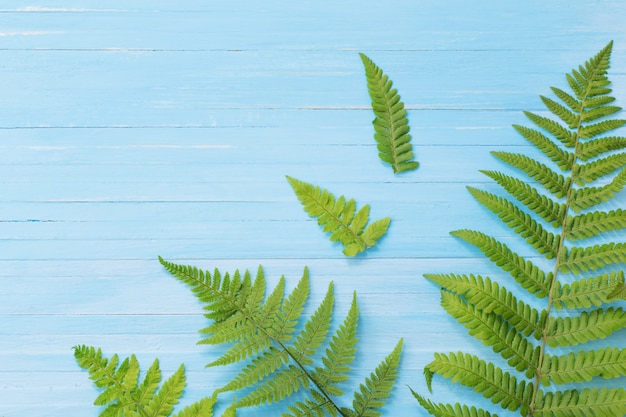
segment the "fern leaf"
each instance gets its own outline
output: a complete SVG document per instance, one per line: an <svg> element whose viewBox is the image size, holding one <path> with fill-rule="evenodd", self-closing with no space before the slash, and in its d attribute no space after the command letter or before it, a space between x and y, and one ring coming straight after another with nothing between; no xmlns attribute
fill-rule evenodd
<svg viewBox="0 0 626 417"><path fill-rule="evenodd" d="M559 198L564 197L567 193L571 180L566 178L550 169L546 165L536 161L524 155L505 152L492 152L493 155L502 161L526 173L529 177L534 179L544 186L545 188Z"/></svg>
<svg viewBox="0 0 626 417"><path fill-rule="evenodd" d="M355 392L353 401L354 415L358 417L377 417L381 415L379 409L385 405L385 401L389 396L394 387L401 355L402 347L402 340L400 340L394 349L377 367L360 387L359 391Z"/></svg>
<svg viewBox="0 0 626 417"><path fill-rule="evenodd" d="M609 243L606 244L583 248L577 247L572 247L567 251L563 251L561 262L561 270L577 274L589 270L599 269L615 263L624 263L626 260L626 243Z"/></svg>
<svg viewBox="0 0 626 417"><path fill-rule="evenodd" d="M554 291L553 303L556 309L571 308L589 308L592 306L599 306L610 301L615 290L624 284L624 275L622 270L616 273L608 273L592 278L584 278L569 284L562 285L558 284Z"/></svg>
<svg viewBox="0 0 626 417"><path fill-rule="evenodd" d="M569 129L564 127L559 123L546 117L539 116L531 112L525 111L524 114L539 127L551 134L568 148L576 147L577 136Z"/></svg>
<svg viewBox="0 0 626 417"><path fill-rule="evenodd" d="M390 218L381 219L372 223L366 228L367 221L369 217L369 206L367 205L362 208L355 214L356 203L352 199L346 202L344 195L337 200L329 191L297 179L287 176L289 182L305 211L312 217L317 218L318 224L323 227L324 232L331 233L330 240L340 242L344 247L344 255L353 256L375 245L380 238L386 233L390 222Z"/></svg>
<svg viewBox="0 0 626 417"><path fill-rule="evenodd" d="M323 366L317 366L312 376L321 388L333 390L338 395L342 395L343 391L339 389L336 385L347 380L350 369L350 365L354 359L356 353L358 316L359 312L357 301L354 293L350 309L345 319L331 340L321 361Z"/></svg>
<svg viewBox="0 0 626 417"><path fill-rule="evenodd" d="M314 362L309 358L315 354L322 345L327 335L330 328L332 317L332 311L334 303L333 284L331 283L323 300L315 312L305 324L304 329L298 336L294 343L291 352L294 358L299 362L305 365L309 365Z"/></svg>
<svg viewBox="0 0 626 417"><path fill-rule="evenodd" d="M527 337L533 334L535 338L539 338L545 317L541 316L536 309L517 299L512 293L487 277L450 274L425 274L424 276L452 293L463 296L477 309L487 313L494 313L501 316L519 332Z"/></svg>
<svg viewBox="0 0 626 417"><path fill-rule="evenodd" d="M574 241L588 238L599 235L606 232L622 229L626 227L626 210L619 209L608 212L603 212L599 211L582 214L568 218L565 231L567 239Z"/></svg>
<svg viewBox="0 0 626 417"><path fill-rule="evenodd" d="M546 355L543 363L542 372L543 377L542 382L547 386L550 380L556 384L576 383L589 382L595 377L599 376L606 379L626 376L626 349L619 349L615 347L609 347L596 350L586 351L571 352L565 355L555 356Z"/></svg>
<svg viewBox="0 0 626 417"><path fill-rule="evenodd" d="M173 416L175 417L212 417L213 413L213 408L216 402L215 397L207 397L193 404L186 407L178 413ZM222 416L223 417L227 416L224 413Z"/></svg>
<svg viewBox="0 0 626 417"><path fill-rule="evenodd" d="M147 405L145 409L146 414L151 417L165 417L170 416L175 406L179 401L182 396L183 390L186 384L184 367L182 364L175 373L167 380L163 384L161 388Z"/></svg>
<svg viewBox="0 0 626 417"><path fill-rule="evenodd" d="M616 175L610 183L601 187L590 187L573 190L570 197L570 207L576 212L605 202L614 197L615 193L621 191L626 183L626 168Z"/></svg>
<svg viewBox="0 0 626 417"><path fill-rule="evenodd" d="M83 345L74 347L74 355L80 367L87 370L95 385L105 391L101 393L93 404L107 407L101 412L100 417L124 416L147 417L171 417L175 405L179 402L186 384L184 366L180 366L178 370L158 388L162 376L156 359L147 372L142 384L138 386L139 364L134 354L120 363L116 354L109 359L105 358L100 349ZM210 417L216 400L214 396L204 398L179 412L175 417Z"/></svg>
<svg viewBox="0 0 626 417"><path fill-rule="evenodd" d="M594 416L611 417L622 416L626 414L626 392L623 388L613 389L603 388L601 389L595 388L590 389L576 390L570 390L552 393L549 392L537 397L541 400L533 415L537 417L581 417Z"/></svg>
<svg viewBox="0 0 626 417"><path fill-rule="evenodd" d="M577 154L578 159L585 161L610 151L621 150L626 148L626 137L604 137L602 138L598 138L579 143L579 150Z"/></svg>
<svg viewBox="0 0 626 417"><path fill-rule="evenodd" d="M543 227L530 216L507 200L490 193L476 189L472 187L467 187L469 191L476 200L496 214L506 224L522 237L534 248L540 253L550 259L556 256L561 242L559 237L543 229Z"/></svg>
<svg viewBox="0 0 626 417"><path fill-rule="evenodd" d="M372 102L372 108L376 117L373 121L375 132L374 137L376 141L380 159L392 166L394 173L415 170L419 165L414 159L414 155L411 143L410 129L404 105L396 89L392 88L392 82L374 62L361 52L360 56L364 66L366 74L368 91Z"/></svg>
<svg viewBox="0 0 626 417"><path fill-rule="evenodd" d="M518 125L512 125L520 134L537 147L547 156L563 170L570 170L574 162L574 154L562 149L537 130Z"/></svg>
<svg viewBox="0 0 626 417"><path fill-rule="evenodd" d="M246 390L246 394L238 399L228 408L227 413L234 416L238 408L278 402L299 391L304 391L304 399L289 405L290 415L329 415L333 416L359 415L357 411L340 407L334 399L342 395L344 390L337 385L348 380L350 365L356 354L358 314L358 307L355 293L348 314L333 336L326 340L331 324L334 299L332 282L320 305L304 325L300 324L309 290L309 276L306 267L302 278L290 294L284 297L284 276L265 299L265 281L261 266L252 282L249 272L229 274L223 275L216 270L212 275L193 267L177 265L159 258L163 266L177 279L190 286L193 292L205 305L206 317L226 318L210 324L211 342L221 341L232 344L230 349L209 366L237 363L247 359L246 366L230 381L215 393ZM397 347L366 384L372 395L371 400L381 401L384 395L395 380ZM318 350L326 345L325 353L320 358ZM375 407L369 404L366 415ZM378 381L381 372L385 373L385 377ZM240 292L232 292L233 286Z"/></svg>
<svg viewBox="0 0 626 417"><path fill-rule="evenodd" d="M436 353L434 361L427 365L428 372L437 373L453 382L458 382L462 385L473 388L475 392L481 393L485 398L489 398L494 404L498 404L503 408L513 411L519 409L523 404L528 402L528 398L532 395L532 384L528 384L524 381L517 381L516 377L494 366L491 362L487 362L474 355L459 353L444 354Z"/></svg>
<svg viewBox="0 0 626 417"><path fill-rule="evenodd" d="M547 325L547 334L546 341L548 345L552 347L565 346L571 346L587 342L591 340L603 339L612 333L626 327L626 312L621 308L612 308L591 310L590 312L584 311L579 315L574 317L551 317Z"/></svg>
<svg viewBox="0 0 626 417"><path fill-rule="evenodd" d="M465 230L451 232L452 235L460 238L477 247L493 262L504 270L510 273L516 281L522 285L526 290L540 298L546 297L549 291L549 286L552 279L552 273L545 273L529 261L524 259L513 252L505 245L495 239L480 232Z"/></svg>
<svg viewBox="0 0 626 417"><path fill-rule="evenodd" d="M474 407L470 407L457 403L453 405L449 404L435 403L426 399L411 389L412 395L415 397L422 407L432 415L436 417L499 417L495 414L492 414L485 410Z"/></svg>
<svg viewBox="0 0 626 417"><path fill-rule="evenodd" d="M516 178L506 175L496 171L479 171L493 179L509 193L531 210L541 217L542 219L556 227L560 226L563 221L566 208L566 206L538 193L534 188Z"/></svg>
<svg viewBox="0 0 626 417"><path fill-rule="evenodd" d="M526 372L529 378L534 377L534 369L537 365L540 352L540 348L533 345L515 329L509 326L507 322L499 315L486 313L462 301L458 296L442 293L442 305L449 314L469 329L469 333L501 355L510 366L521 372Z"/></svg>
<svg viewBox="0 0 626 417"><path fill-rule="evenodd" d="M616 301L626 298L626 285L623 271L614 272L613 264L626 264L626 242L609 242L607 235L626 228L626 216L622 209L587 211L612 199L626 184L626 154L614 152L626 148L626 138L605 135L626 125L626 121L612 118L621 109L614 105L607 73L612 46L611 42L600 52L565 77L571 91L553 87L552 91L559 101L541 96L551 118L525 113L536 128L513 126L540 154L538 160L519 153L493 152L498 159L528 176L524 179L494 171L483 171L525 206L518 206L498 195L468 187L471 194L510 227L543 257L536 266L523 259L501 242L480 232L464 229L451 233L478 248L491 261L506 271L535 298L544 300L518 301L515 290L504 287L506 283L470 274L429 274L424 276L442 287L441 303L445 310L467 328L470 334L493 349L501 357L489 362L469 353L435 354L435 360L423 370L429 390L435 373L472 388L503 407L527 417L626 417L626 390L620 387L610 388L597 386L597 378L623 380L626 375L626 349L614 346L584 347L626 328L626 312L622 306L609 306ZM437 416L465 415L471 412L467 406L434 403L416 395L419 403L431 414ZM568 390L544 392L539 386L570 384ZM591 239L598 239L601 244L572 246L570 242ZM524 374L514 377L499 366L501 362ZM544 161L557 165L563 175L549 168ZM545 190L540 190L533 182L540 184ZM544 302L544 308L532 308Z"/></svg>

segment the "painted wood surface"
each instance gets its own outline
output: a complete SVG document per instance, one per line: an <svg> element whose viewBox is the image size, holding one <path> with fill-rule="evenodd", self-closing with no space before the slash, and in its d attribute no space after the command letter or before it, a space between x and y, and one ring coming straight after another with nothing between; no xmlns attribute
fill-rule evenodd
<svg viewBox="0 0 626 417"><path fill-rule="evenodd" d="M435 352L461 349L489 354L439 307L438 289L421 278L425 272L499 273L475 251L448 235L451 230L472 227L500 236L522 253L532 253L469 197L466 184L495 189L478 170L502 168L488 153L493 150L532 151L509 126L524 121L521 110L541 110L538 94L548 94L550 85L564 86L564 74L614 39L615 44L610 75L619 105L626 104L626 3L619 1L530 1L522 2L438 0L269 1L57 0L3 0L0 4L0 368L0 416L97 416L99 410L91 405L97 392L73 361L71 346L82 344L101 346L105 353L137 354L145 368L157 356L167 376L184 361L189 382L184 405L209 393L233 375L234 369L203 369L220 351L195 344L204 322L201 309L188 290L171 278L157 263L158 254L173 261L229 271L264 266L271 286L284 273L291 288L308 265L312 281L311 310L321 298L329 281L335 281L338 318L346 311L353 291L357 291L361 310L360 349L353 374L356 380L370 372L402 336L406 340L399 383L384 415L425 416L405 386L426 392L421 370ZM284 179L287 174L372 205L372 218L393 217L389 233L376 248L355 259L346 259L306 216ZM392 77L408 109L420 170L395 177L378 159L372 137L371 113L359 52L365 52ZM439 399L470 398L465 391L439 381L435 387ZM276 416L281 408L269 407L240 413L252 416ZM612 342L625 345L626 336L622 331ZM624 194L611 204L626 205Z"/></svg>

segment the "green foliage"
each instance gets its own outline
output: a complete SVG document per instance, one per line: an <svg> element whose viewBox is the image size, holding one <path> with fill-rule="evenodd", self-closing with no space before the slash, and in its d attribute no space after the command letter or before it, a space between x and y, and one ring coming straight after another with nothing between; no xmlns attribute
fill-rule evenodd
<svg viewBox="0 0 626 417"><path fill-rule="evenodd" d="M100 349L83 345L74 347L74 355L80 367L87 370L94 384L103 391L96 399L94 405L107 407L101 412L100 417L166 417L171 416L175 405L179 402L186 384L184 367L182 364L177 371L159 387L162 378L158 360L155 360L146 373L143 382L139 384L139 363L134 354L120 362L117 354L108 359L104 357ZM216 399L207 397L185 408L173 416L178 417L209 417L213 415L213 407Z"/></svg>
<svg viewBox="0 0 626 417"><path fill-rule="evenodd" d="M375 117L373 124L375 132L374 137L376 141L380 159L384 162L390 164L396 174L400 172L418 169L419 163L415 161L411 141L410 129L403 102L396 89L392 87L392 82L374 62L361 52L360 56L364 66L366 74L368 91L372 102L372 107Z"/></svg>
<svg viewBox="0 0 626 417"><path fill-rule="evenodd" d="M288 176L288 180L304 209L312 217L317 218L318 223L322 228L324 232L330 233L330 240L334 242L340 242L344 248L343 253L347 256L353 256L375 245L380 238L386 233L390 223L389 217L375 221L368 225L370 208L367 204L357 211L355 199L346 200L344 196L337 198L327 190Z"/></svg>
<svg viewBox="0 0 626 417"><path fill-rule="evenodd" d="M618 302L626 296L623 272L609 271L609 265L626 262L626 243L606 242L626 225L626 216L622 209L602 210L596 208L611 200L626 184L626 152L626 138L606 135L625 124L625 120L609 119L621 109L613 105L607 74L612 47L612 43L566 77L571 92L552 88L558 100L541 97L552 118L525 112L535 127L514 126L517 131L545 156L541 161L518 153L493 152L498 159L526 175L526 180L494 171L483 171L514 199L469 187L469 191L478 202L491 211L543 258L540 265L549 265L547 271L520 256L500 241L479 231L459 230L451 234L478 248L492 262L511 275L520 288L513 289L514 284L476 275L432 274L425 276L441 287L442 306L475 337L501 357L501 364L464 352L438 353L424 371L429 389L436 374L474 390L503 408L527 417L626 416L626 390L622 388L626 370L626 349L618 347L588 347L588 343L605 338L626 327L626 312ZM493 416L488 411L461 404L434 403L414 392L415 399L431 414L438 417L466 416L479 417ZM617 386L596 384L599 379L621 379ZM601 239L600 243L580 246L589 239Z"/></svg>
<svg viewBox="0 0 626 417"><path fill-rule="evenodd" d="M339 405L336 400L344 395L344 386L357 349L357 336L358 308L355 294L346 317L334 334L329 338L334 300L332 282L325 296L315 312L303 323L303 309L309 295L309 276L306 268L302 278L290 294L285 294L285 281L283 276L269 296L265 296L265 279L261 266L253 280L249 271L222 274L216 269L213 274L193 267L173 264L160 258L161 263L174 277L191 287L194 294L204 305L205 315L212 323L200 332L206 336L198 343L215 345L226 344L231 347L208 367L244 362L245 366L236 377L215 393L246 390L229 409L230 414L240 407L250 407L278 402L299 391L304 391L304 398L293 402L284 416L316 416L377 417L395 383L402 347L402 340L370 375L355 393L351 408Z"/></svg>

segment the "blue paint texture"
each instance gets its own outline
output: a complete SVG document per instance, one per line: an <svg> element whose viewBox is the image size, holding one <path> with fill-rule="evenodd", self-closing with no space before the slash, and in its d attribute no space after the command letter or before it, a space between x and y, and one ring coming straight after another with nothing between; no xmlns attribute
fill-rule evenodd
<svg viewBox="0 0 626 417"><path fill-rule="evenodd" d="M439 307L439 290L421 276L426 272L498 273L479 253L448 234L458 228L477 228L500 236L522 254L532 253L467 194L466 185L493 187L477 170L503 167L488 153L494 149L533 152L509 125L525 122L521 110L542 110L539 94L549 94L549 86L565 86L564 74L614 39L611 78L618 105L626 106L626 2L599 0L501 2L497 0L468 2L457 0L326 1L106 0L3 0L0 5L0 362L0 417L97 416L96 389L74 362L71 347L78 344L99 345L106 354L136 354L145 368L157 356L167 377L184 361L189 375L184 405L212 392L234 374L234 368L204 369L222 351L195 344L206 321L192 294L163 270L156 257L230 271L264 265L270 286L284 274L291 289L308 265L312 279L311 311L321 299L330 280L335 282L338 318L346 312L355 289L361 308L360 349L352 374L355 383L372 370L402 336L405 340L401 374L385 416L425 416L405 386L426 393L422 371L434 352L463 350L492 355ZM372 205L371 218L392 217L390 231L372 251L348 260L304 213L285 179L287 174ZM378 159L371 126L372 115L358 51L368 54L394 81L408 109L419 170L396 176ZM438 399L487 403L440 379L433 386ZM276 416L280 406L240 412L242 416ZM611 342L625 347L626 335L622 331ZM610 204L625 206L625 193Z"/></svg>

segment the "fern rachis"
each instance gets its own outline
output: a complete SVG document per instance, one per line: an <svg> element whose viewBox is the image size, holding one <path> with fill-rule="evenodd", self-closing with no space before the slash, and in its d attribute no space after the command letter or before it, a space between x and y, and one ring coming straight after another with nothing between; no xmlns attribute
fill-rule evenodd
<svg viewBox="0 0 626 417"><path fill-rule="evenodd" d="M291 404L285 416L325 415L351 417L377 416L394 386L402 348L402 340L354 394L353 409L338 404L337 397L344 395L342 383L348 379L347 373L356 353L358 312L355 294L345 320L328 341L334 301L332 282L321 304L298 331L304 305L308 297L309 287L308 269L290 294L284 294L285 281L282 277L272 293L265 297L265 278L261 267L253 280L249 271L222 274L216 269L213 274L192 267L173 264L160 258L162 265L177 279L190 286L198 299L205 304L206 316L212 323L200 332L208 336L199 343L208 344L230 344L228 351L207 366L226 365L245 361L246 365L233 380L218 390L217 394L251 388L248 393L236 399L230 410L278 402L303 389L306 399ZM318 360L319 351L325 346L325 350Z"/></svg>
<svg viewBox="0 0 626 417"><path fill-rule="evenodd" d="M611 264L626 263L626 244L610 242L583 247L571 244L593 238L602 238L608 232L622 229L625 224L622 210L602 211L595 208L614 197L626 184L626 153L612 153L626 148L626 138L604 135L624 125L626 121L607 118L620 110L613 102L606 73L612 48L612 43L566 77L572 93L556 88L551 89L561 102L542 96L543 102L556 120L525 112L537 128L514 126L519 133L546 156L547 163L519 154L493 152L496 157L538 183L542 190L529 183L495 171L484 171L524 207L497 195L469 187L471 194L519 235L540 255L553 263L549 271L545 271L518 255L504 244L486 234L470 230L459 230L452 234L477 247L493 262L513 277L529 294L544 302L544 309L536 310L517 300L513 291L487 277L432 274L425 276L442 287L442 304L449 313L468 328L469 332L502 357L513 370L505 371L495 363L464 353L437 354L425 370L429 389L433 375L438 374L473 388L495 404L528 417L605 416L617 417L626 415L626 391L620 387L595 387L594 378L626 378L626 349L617 347L594 349L584 348L587 342L608 337L616 331L626 328L626 313L622 306L614 305L618 298L624 298L624 274L604 270ZM490 412L458 404L436 404L415 393L420 404L434 416L451 416L451 409L459 416L490 416ZM556 309L574 309L569 316L554 313ZM576 384L576 389L561 389L561 384ZM557 386L554 390L543 390L553 384Z"/></svg>

